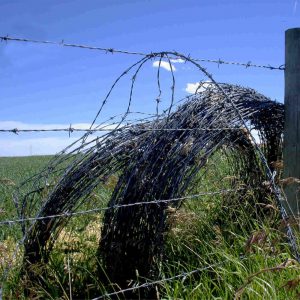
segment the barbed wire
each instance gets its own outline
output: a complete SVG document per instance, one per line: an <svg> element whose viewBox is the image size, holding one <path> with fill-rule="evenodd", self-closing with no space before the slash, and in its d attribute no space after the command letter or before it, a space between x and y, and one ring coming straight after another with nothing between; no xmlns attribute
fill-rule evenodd
<svg viewBox="0 0 300 300"><path fill-rule="evenodd" d="M246 68L253 67L258 68L262 68L272 70L280 70L284 71L285 70L285 66L284 64L280 65L277 67L272 66L268 64L269 65L262 65L253 63L250 61L246 63L241 62L237 62L225 61L220 59L216 60L204 59L197 59L197 58L193 60L195 61L202 62L215 63L219 65L217 66L224 64L229 65L242 66Z"/></svg>
<svg viewBox="0 0 300 300"><path fill-rule="evenodd" d="M102 128L91 129L85 128L76 128L70 127L68 128L63 128L41 129L20 129L16 128L12 129L0 129L0 132L7 133L14 133L14 134L30 132L66 132L70 133L75 132L101 132L120 131L124 130L124 127L118 128L117 129L109 128L108 129ZM235 130L243 130L243 128L241 127L231 127L209 128L143 128L145 129L139 128L135 128L125 127L126 130L130 130L133 132L159 131L204 131Z"/></svg>
<svg viewBox="0 0 300 300"><path fill-rule="evenodd" d="M142 52L122 50L111 48L98 47L94 46L80 44L70 43L65 43L64 39L59 42L43 40L38 40L26 38L19 38L8 36L0 36L0 40L8 42L9 41L23 42L39 44L56 45L66 47L79 48L89 50L96 50L104 52L107 54L109 53L113 54L115 53L131 55L148 56L152 56L156 53L153 52L149 53ZM188 57L194 61L201 62L213 63L218 65L218 67L221 65L228 65L241 66L247 68L252 67L256 68L260 68L272 70L281 70L281 71L285 70L285 65L273 66L269 64L266 65L253 63L250 61L246 62L242 62L226 61L222 59L207 59L191 58L190 56Z"/></svg>
<svg viewBox="0 0 300 300"><path fill-rule="evenodd" d="M132 287L120 290L115 292L109 293L107 293L101 296L92 299L92 300L96 300L103 299L109 297L114 296L128 292L133 291L133 292L142 288L146 288L151 287L154 285L156 285L182 278L183 280L188 277L192 275L209 269L220 266L228 262L228 258L226 258L226 259L222 261L217 263L211 264L202 268L192 270L192 271L187 272L183 272L177 275L171 277L165 278L158 280L144 283L139 285L135 285ZM244 260L248 258L244 256L240 256L240 260Z"/></svg>
<svg viewBox="0 0 300 300"><path fill-rule="evenodd" d="M40 44L44 44L57 45L65 47L80 48L84 49L93 50L103 51L107 53L119 53L132 55L136 55L145 56L145 53L139 52L129 51L123 50L119 50L112 48L97 47L93 46L76 44L72 43L65 43L63 39L59 42L43 40L37 40L25 38L19 38L7 36L0 36L0 40L3 41L11 41L24 42Z"/></svg>
<svg viewBox="0 0 300 300"><path fill-rule="evenodd" d="M148 201L144 201L132 203L120 205L115 205L108 207L97 208L93 209L75 212L70 213L66 212L66 213L38 217L34 217L19 219L0 221L0 225L8 225L30 221L43 220L64 217L77 216L85 214L89 214L101 211L105 211L114 209L125 208L142 205L150 205L166 203L177 202L183 200L191 200L201 196L205 196L222 195L243 190L246 188L239 188L237 189L231 189L221 190L213 192L203 192L196 194L180 197L168 199L156 200Z"/></svg>

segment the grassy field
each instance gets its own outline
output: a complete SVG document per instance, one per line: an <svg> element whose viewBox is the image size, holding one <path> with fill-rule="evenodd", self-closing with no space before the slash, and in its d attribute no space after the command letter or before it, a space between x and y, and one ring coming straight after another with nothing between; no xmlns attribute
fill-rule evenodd
<svg viewBox="0 0 300 300"><path fill-rule="evenodd" d="M165 281L157 285L157 298L164 299L300 299L300 265L292 259L285 235L283 227L272 199L268 199L268 207L263 214L255 215L252 203L253 197L252 191L248 191L241 199L231 195L226 197L208 196L184 203L180 209L169 214L170 230L166 233L165 258L159 267L162 279L199 269L201 271L169 281ZM98 213L76 217L62 230L53 250L46 271L41 275L40 283L30 287L32 294L25 296L23 290L31 284L20 278L18 259L22 254L22 249L18 252L17 259L12 256L21 233L18 225L2 225L0 237L0 269L1 273L8 265L11 271L5 286L5 299L89 299L104 294L108 289L96 276L98 266L102 265L96 254L99 240L102 215ZM16 219L16 211L11 197L18 184L41 169L52 157L0 158L0 220ZM230 177L225 166L220 171L220 165L211 164L204 181L188 192L195 194L206 190L218 189L231 186ZM91 200L83 209L105 206L108 200L117 178L112 178L104 185L100 186L91 194ZM110 290L118 291L118 286L110 286ZM136 283L142 281L137 272ZM121 293L116 299L124 299Z"/></svg>
<svg viewBox="0 0 300 300"><path fill-rule="evenodd" d="M30 177L43 167L51 158L51 156L37 156L33 157L0 157L0 193L1 197L0 206L0 220L12 219L16 217L16 210L12 200L12 196L19 184L21 184L25 179ZM8 232L12 231L7 229L1 230L0 237L1 240L6 237Z"/></svg>

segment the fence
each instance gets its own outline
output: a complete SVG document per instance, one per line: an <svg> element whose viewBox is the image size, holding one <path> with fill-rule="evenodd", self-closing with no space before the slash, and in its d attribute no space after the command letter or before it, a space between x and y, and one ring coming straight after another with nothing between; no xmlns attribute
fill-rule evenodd
<svg viewBox="0 0 300 300"><path fill-rule="evenodd" d="M16 247L12 261L16 260L22 247L24 252L21 264L26 273L26 278L33 282L39 281L39 275L31 266L47 263L63 229L73 222L71 218L104 212L98 251L110 280L118 285L119 289L93 298L100 299L142 290L142 295L149 297L158 291L149 289L163 283L186 278L227 263L228 259L158 280L159 272L157 265L161 260L166 231L171 227L169 221L184 203L202 199L207 205L213 196L222 199L235 198L237 202L247 198L252 207L257 206L256 199L264 199L266 194L273 195L286 229L287 239L294 257L300 263L300 258L296 238L289 223L289 218L284 204L288 204L279 186L275 168L270 164L280 160L283 128L283 106L252 90L232 85L218 83L208 71L201 66L200 62L261 68L283 72L284 66L277 67L219 60L195 59L176 52L142 53L58 42L32 40L9 37L0 37L3 42L25 42L95 50L113 54L135 55L143 57L127 69L116 79L103 101L90 127L85 129L79 128L25 129L20 128L0 129L4 133L63 131L70 134L75 131L85 131L84 135L53 158L42 171L22 183L15 192L13 199L17 216L10 219L1 219L0 226L20 225L23 236ZM129 121L128 116L132 115L131 107L136 79L144 65L153 59L158 59L156 114ZM199 92L206 85L200 84L194 95L175 102L175 75L172 68L171 59L180 59L194 66L212 82ZM103 109L108 102L112 91L123 77L127 75L133 72L127 108L123 115L111 117L109 123L96 124ZM160 115L158 108L162 91L160 70L163 60L169 65L172 85L170 105ZM87 209L80 209L91 205L91 193L100 186L111 185L112 193L108 205L95 201L100 206ZM128 287L128 281L135 277L136 269L143 283ZM223 165L224 170L214 171L211 179L209 171L215 164ZM229 185L219 180L228 173L232 175ZM199 178L216 188L207 192L207 187L199 182ZM10 272L6 267L3 278L3 287ZM95 132L104 132L100 137L90 138ZM108 183L118 173L115 184ZM69 277L71 299L72 281ZM197 193L189 194L191 187ZM260 141L254 136L257 131ZM242 255L241 260L249 259Z"/></svg>

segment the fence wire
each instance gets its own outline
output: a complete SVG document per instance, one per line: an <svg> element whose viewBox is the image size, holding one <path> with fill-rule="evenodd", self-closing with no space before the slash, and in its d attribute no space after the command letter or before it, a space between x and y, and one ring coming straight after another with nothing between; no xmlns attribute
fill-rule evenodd
<svg viewBox="0 0 300 300"><path fill-rule="evenodd" d="M202 268L197 269L187 272L183 272L180 274L170 277L159 280L144 283L139 285L140 284L133 285L133 287L131 287L121 290L115 292L109 293L103 295L92 299L92 300L96 300L108 298L121 294L124 294L131 291L135 292L140 289L152 287L156 285L160 285L167 282L176 280L180 279L184 280L189 277L193 275L213 268L221 266L229 262L226 258L226 260L213 264L211 264ZM241 261L242 261L248 258L245 257L241 257Z"/></svg>
<svg viewBox="0 0 300 300"><path fill-rule="evenodd" d="M66 213L54 215L50 215L42 217L36 217L21 219L10 220L0 221L0 225L11 225L17 223L23 223L29 221L33 221L50 219L57 218L66 217L77 216L94 213L104 211L118 209L123 208L127 208L135 206L152 205L156 205L170 203L175 203L184 200L193 200L202 196L224 195L229 193L236 192L241 190L245 190L245 188L241 188L237 189L223 190L211 192L204 192L193 195L189 195L181 197L168 199L156 200L140 202L136 202L127 204L119 205L115 205L108 207L95 208L93 209L83 211L79 211L71 213L66 212Z"/></svg>
<svg viewBox="0 0 300 300"><path fill-rule="evenodd" d="M52 41L42 40L38 40L26 38L19 38L8 36L0 36L0 40L3 42L15 41L16 42L23 42L39 44L54 45L65 47L78 48L89 50L95 50L103 52L107 54L112 54L116 53L122 54L144 56L152 56L154 53L146 53L135 51L120 50L112 48L97 47L93 46L77 44L73 43L66 43L64 39L58 42ZM224 65L230 65L239 66L247 68L253 67L254 68L259 68L273 70L278 70L282 71L285 69L284 65L275 66L258 64L253 63L250 61L246 62L236 62L226 61L222 59L206 59L192 58L189 56L190 59L196 62L200 62L213 63L219 65L217 66ZM176 59L176 54L175 57Z"/></svg>
<svg viewBox="0 0 300 300"><path fill-rule="evenodd" d="M70 134L69 135L74 132L100 132L119 131L122 129L110 129L100 128L96 129L82 128L74 128L70 127L68 128L64 128L42 129L20 129L16 128L12 129L0 129L0 132L12 133L16 134L20 133L33 132L67 132ZM140 128L133 129L129 128L127 129L135 132L156 131L210 131L216 131L223 130L228 131L232 130L236 131L244 129L242 128L234 128L225 127L221 128L169 128L152 128L138 129Z"/></svg>

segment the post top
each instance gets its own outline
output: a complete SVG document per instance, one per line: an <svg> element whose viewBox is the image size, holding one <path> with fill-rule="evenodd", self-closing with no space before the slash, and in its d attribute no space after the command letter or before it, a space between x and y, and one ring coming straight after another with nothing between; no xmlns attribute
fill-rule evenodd
<svg viewBox="0 0 300 300"><path fill-rule="evenodd" d="M294 28L290 28L285 31L286 33L292 31L300 31L300 27L296 27Z"/></svg>

